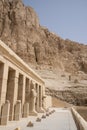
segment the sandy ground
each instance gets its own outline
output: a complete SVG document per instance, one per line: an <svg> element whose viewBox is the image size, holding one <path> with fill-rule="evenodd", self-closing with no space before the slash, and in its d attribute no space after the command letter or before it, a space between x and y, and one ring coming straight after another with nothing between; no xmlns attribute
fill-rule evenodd
<svg viewBox="0 0 87 130"><path fill-rule="evenodd" d="M53 107L60 107L58 108L65 107L69 107L73 106L73 105L61 100L57 98L53 97L52 100Z"/></svg>

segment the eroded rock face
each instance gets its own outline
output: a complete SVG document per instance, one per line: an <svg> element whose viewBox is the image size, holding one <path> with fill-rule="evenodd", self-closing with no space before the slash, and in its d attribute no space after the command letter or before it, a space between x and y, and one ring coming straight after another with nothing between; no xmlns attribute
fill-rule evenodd
<svg viewBox="0 0 87 130"><path fill-rule="evenodd" d="M22 2L21 0L1 0L0 3L0 34L1 39L16 52L16 53L27 61L27 59L32 61L32 63L35 58L34 49L32 45L32 38L33 40L32 36L30 38L30 35L34 29L36 31L37 28L39 28L39 24L37 16L33 9L30 7L25 7ZM33 35L35 34L31 34Z"/></svg>
<svg viewBox="0 0 87 130"><path fill-rule="evenodd" d="M84 57L85 61L87 58L87 46L76 43L69 40L64 40L58 36L50 32L49 31L49 30L39 25L39 21L37 15L34 10L30 7L26 7L21 0L1 0L0 3L0 39L1 39L9 46L22 58L28 63L30 63L34 65L34 66L38 65L43 68L47 68L47 67L52 69L56 68L64 70L70 72L75 72L79 70L85 71L86 70L87 70L86 66L81 62Z"/></svg>
<svg viewBox="0 0 87 130"><path fill-rule="evenodd" d="M55 74L57 78L54 79L57 81L56 86L52 86L53 88L59 85L59 87L61 87L59 83L58 85L58 79L59 79L57 74L58 74L60 70L64 72L68 72L72 74L70 75L79 74L77 73L81 71L81 76L79 77L83 77L82 74L85 76L84 72L85 73L87 73L87 46L85 45L79 44L76 42L71 41L67 39L65 40L55 34L51 32L46 28L42 27L39 23L39 20L36 13L31 7L27 7L23 4L22 0L0 0L0 39L3 41L11 48L26 62L31 65L32 68L32 65L34 69L40 70L57 70ZM46 79L48 84L48 81L52 82L52 79L55 78L51 76L50 80L48 79L49 77ZM47 76L47 72L45 71L45 77ZM64 97L66 96L66 98L68 94L65 94ZM54 72L51 74L54 75ZM40 76L43 76L43 72L42 75ZM66 83L65 86L66 88Z"/></svg>
<svg viewBox="0 0 87 130"><path fill-rule="evenodd" d="M46 90L47 95L51 95L51 96L62 100L67 102L71 104L73 104L77 106L87 106L87 87L83 88L85 87L80 86L76 89L73 85L73 89L63 90L62 91L60 90L58 91L47 89ZM80 90L81 88L81 92ZM82 92L83 90L83 94Z"/></svg>

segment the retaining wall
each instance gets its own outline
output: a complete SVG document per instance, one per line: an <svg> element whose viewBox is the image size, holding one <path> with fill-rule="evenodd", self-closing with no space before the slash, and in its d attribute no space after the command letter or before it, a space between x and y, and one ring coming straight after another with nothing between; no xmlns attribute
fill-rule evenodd
<svg viewBox="0 0 87 130"><path fill-rule="evenodd" d="M75 109L76 108L71 108L71 111L74 117L76 124L78 128L78 130L87 130L87 123L83 118Z"/></svg>

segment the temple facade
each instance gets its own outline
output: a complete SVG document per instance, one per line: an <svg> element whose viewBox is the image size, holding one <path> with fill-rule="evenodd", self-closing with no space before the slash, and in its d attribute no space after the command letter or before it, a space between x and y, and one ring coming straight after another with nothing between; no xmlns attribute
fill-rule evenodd
<svg viewBox="0 0 87 130"><path fill-rule="evenodd" d="M20 120L20 118L25 117L29 117L27 116L32 115L36 116L38 113L39 112L44 112L45 110L45 97L46 99L45 90L45 84L44 82L39 75L36 74L24 61L20 58L6 45L0 40L0 124L3 125L7 124L8 120L12 121L13 120Z"/></svg>

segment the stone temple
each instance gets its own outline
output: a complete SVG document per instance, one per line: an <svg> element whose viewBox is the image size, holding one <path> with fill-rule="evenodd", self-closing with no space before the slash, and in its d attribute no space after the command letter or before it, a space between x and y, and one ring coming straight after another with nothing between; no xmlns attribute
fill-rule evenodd
<svg viewBox="0 0 87 130"><path fill-rule="evenodd" d="M29 126L33 126L33 124L30 120L26 126L26 122L21 118L27 119L31 119L32 116L37 116L43 114L41 118L46 118L40 124L36 124L36 122L34 122L34 129L37 130L41 130L41 128L51 130L61 129L62 130L87 130L87 122L77 111L75 107L76 106L72 106L67 109L68 108L64 108L58 109L60 108L54 108L55 113L49 117L49 115L53 113L51 110L52 104L52 100L51 96L46 95L45 92L45 83L42 78L33 71L24 61L20 58L4 43L0 40L0 130L20 130L20 128L13 129L16 127L20 125L22 130L27 130ZM16 121L16 123L15 127L12 126L14 125L8 125L10 124L8 123L12 121ZM38 121L41 121L41 119L37 117ZM22 122L23 126L23 127L21 125ZM35 119L35 117L32 118ZM19 122L20 119L21 120L21 121ZM23 128L24 127L25 125L25 128ZM47 115L47 119L46 117Z"/></svg>
<svg viewBox="0 0 87 130"><path fill-rule="evenodd" d="M24 117L28 117L29 115L36 116L39 114L37 113L43 113L50 105L51 107L51 100L50 96L46 96L45 93L45 84L44 82L39 75L36 74L24 61L20 58L5 44L0 40L0 125L5 125L9 122L8 121L16 120L16 121L20 120L20 118ZM49 103L45 103L47 102L48 99L49 101Z"/></svg>

